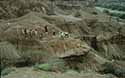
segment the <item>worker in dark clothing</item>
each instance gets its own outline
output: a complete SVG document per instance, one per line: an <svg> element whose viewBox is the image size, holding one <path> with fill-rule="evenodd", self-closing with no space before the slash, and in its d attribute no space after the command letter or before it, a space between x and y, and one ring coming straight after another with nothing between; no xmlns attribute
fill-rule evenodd
<svg viewBox="0 0 125 78"><path fill-rule="evenodd" d="M28 35L27 30L25 27L22 32L25 38L27 38Z"/></svg>
<svg viewBox="0 0 125 78"><path fill-rule="evenodd" d="M53 32L53 35L56 35L56 32Z"/></svg>
<svg viewBox="0 0 125 78"><path fill-rule="evenodd" d="M91 43L91 47L95 49L96 50L98 50L97 44L97 40L96 36L92 38Z"/></svg>
<svg viewBox="0 0 125 78"><path fill-rule="evenodd" d="M43 27L45 28L45 32L48 32L48 27L47 26Z"/></svg>
<svg viewBox="0 0 125 78"><path fill-rule="evenodd" d="M27 29L25 27L24 32L24 34L27 35Z"/></svg>

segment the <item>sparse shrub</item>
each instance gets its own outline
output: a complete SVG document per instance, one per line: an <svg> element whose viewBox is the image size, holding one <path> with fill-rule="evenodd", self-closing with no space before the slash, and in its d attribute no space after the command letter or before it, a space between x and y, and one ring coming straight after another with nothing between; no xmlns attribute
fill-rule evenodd
<svg viewBox="0 0 125 78"><path fill-rule="evenodd" d="M6 68L1 71L1 76L3 76L7 75L12 72L16 70L12 68Z"/></svg>
<svg viewBox="0 0 125 78"><path fill-rule="evenodd" d="M39 64L35 65L35 68L37 68L41 70L48 71L50 71L51 67L48 63L44 63L46 64Z"/></svg>
<svg viewBox="0 0 125 78"><path fill-rule="evenodd" d="M64 72L66 70L64 61L60 59L55 59L51 58L53 59L47 61L46 63L40 64L36 64L34 67L41 70L47 71L51 71L58 72L56 71Z"/></svg>

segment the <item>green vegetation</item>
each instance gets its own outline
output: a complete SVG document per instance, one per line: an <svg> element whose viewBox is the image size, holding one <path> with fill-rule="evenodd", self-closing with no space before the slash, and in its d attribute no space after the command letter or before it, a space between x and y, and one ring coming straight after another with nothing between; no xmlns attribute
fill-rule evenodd
<svg viewBox="0 0 125 78"><path fill-rule="evenodd" d="M105 3L100 1L101 2L97 3L97 7L105 8L111 10L112 11L111 14L113 16L119 17L123 19L125 19L125 2L122 0L105 0ZM118 2L115 2L116 1Z"/></svg>
<svg viewBox="0 0 125 78"><path fill-rule="evenodd" d="M51 66L47 63L43 64L39 64L35 65L35 67L41 70L48 71L51 69Z"/></svg>
<svg viewBox="0 0 125 78"><path fill-rule="evenodd" d="M64 61L59 59L53 59L55 60L51 59L53 60L49 60L45 63L41 64L36 64L34 67L34 68L46 71L60 71L64 72L66 68L65 67Z"/></svg>
<svg viewBox="0 0 125 78"><path fill-rule="evenodd" d="M1 75L3 76L7 75L12 72L16 70L12 68L6 68L1 71Z"/></svg>
<svg viewBox="0 0 125 78"><path fill-rule="evenodd" d="M124 19L125 19L125 14L115 13L110 14L113 16L114 16Z"/></svg>
<svg viewBox="0 0 125 78"><path fill-rule="evenodd" d="M106 8L114 10L125 11L125 6L116 4L107 4L109 5L106 4L102 5L98 4L97 6Z"/></svg>
<svg viewBox="0 0 125 78"><path fill-rule="evenodd" d="M109 15L114 16L121 18L121 19L125 19L125 12L123 11L113 10L106 8L101 7L97 7L95 8L107 14L111 14Z"/></svg>

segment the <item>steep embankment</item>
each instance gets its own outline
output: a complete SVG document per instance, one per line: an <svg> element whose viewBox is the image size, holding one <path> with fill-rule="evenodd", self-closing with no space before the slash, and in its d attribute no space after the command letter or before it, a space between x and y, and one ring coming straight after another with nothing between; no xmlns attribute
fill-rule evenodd
<svg viewBox="0 0 125 78"><path fill-rule="evenodd" d="M30 66L35 64L42 63L44 67L39 69L44 69L50 72L50 71L55 72L62 72L62 69L66 71L72 69L78 71L89 71L98 72L97 76L102 77L106 77L111 76L107 73L120 77L124 77L124 69L122 70L124 63L120 64L121 60L123 63L125 59L124 54L125 49L124 43L125 45L125 35L124 28L125 30L124 24L119 23L117 20L105 14L100 12L94 8L93 1L84 1L80 0L80 2L75 1L71 1L69 2L61 0L54 2L47 0L12 0L6 1L8 0L4 0L0 2L0 9L1 13L0 30L0 55L2 55L1 62L1 67L2 69L6 67L12 66L19 67ZM78 73L81 77L89 77L93 76L95 78L93 74L89 75L81 76L84 73ZM65 63L60 65L61 60ZM111 66L111 71L108 66L108 65ZM60 62L55 61L57 58ZM21 70L23 69L19 69L19 75ZM99 75L103 73L107 75ZM77 5L73 5L76 3L77 2ZM47 70L48 66L50 69ZM10 74L9 76L14 76ZM28 69L27 71L29 71L29 67ZM114 62L117 61L118 63ZM29 75L30 77L31 72ZM7 4L7 6L4 5ZM33 71L34 74L34 69ZM66 77L69 78L71 77ZM58 77L58 73L57 76Z"/></svg>

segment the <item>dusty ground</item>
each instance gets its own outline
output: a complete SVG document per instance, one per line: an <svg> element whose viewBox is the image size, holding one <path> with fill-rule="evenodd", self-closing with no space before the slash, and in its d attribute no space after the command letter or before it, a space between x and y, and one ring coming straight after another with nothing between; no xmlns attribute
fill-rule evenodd
<svg viewBox="0 0 125 78"><path fill-rule="evenodd" d="M9 75L1 78L107 78L107 77L111 78L109 77L114 78L118 78L110 74L106 75L105 74L103 75L98 74L95 72L90 72L92 71L88 72L83 71L81 72L77 72L73 70L70 70L64 73L56 72L58 73L54 72L49 72L43 71L35 70L31 68L21 68L17 69L12 73Z"/></svg>
<svg viewBox="0 0 125 78"><path fill-rule="evenodd" d="M106 14L101 12L94 8L94 4L90 6L91 1L89 5L83 5L78 2L78 6L73 6L71 1L71 4L61 2L62 4L57 1L56 5L52 5L52 2L45 0L28 0L30 1L24 0L4 0L0 2L0 41L1 69L11 68L12 67L18 67L14 69L16 71L9 72L9 70L3 70L2 73L5 72L5 76L2 75L2 78L116 78L120 78L125 77L125 68L124 70L125 62L125 30L124 32L125 26L124 21L118 21L114 18ZM82 3L86 4L86 1ZM49 8L52 6L53 8Z"/></svg>

